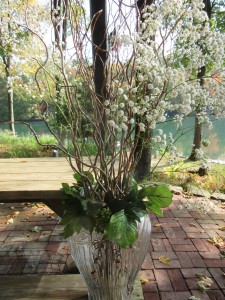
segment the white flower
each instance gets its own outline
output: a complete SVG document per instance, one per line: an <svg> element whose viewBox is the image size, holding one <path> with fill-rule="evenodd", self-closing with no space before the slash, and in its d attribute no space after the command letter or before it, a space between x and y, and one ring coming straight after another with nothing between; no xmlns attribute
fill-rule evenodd
<svg viewBox="0 0 225 300"><path fill-rule="evenodd" d="M107 100L104 102L105 106L107 106L111 103L109 102L111 101Z"/></svg>
<svg viewBox="0 0 225 300"><path fill-rule="evenodd" d="M145 124L141 123L139 123L140 132L141 131L143 131L144 133L145 129Z"/></svg>
<svg viewBox="0 0 225 300"><path fill-rule="evenodd" d="M124 90L122 88L118 88L118 94L121 95L123 94Z"/></svg>
<svg viewBox="0 0 225 300"><path fill-rule="evenodd" d="M129 102L128 100L128 105L129 107L133 107L134 106L134 102L130 100Z"/></svg>
<svg viewBox="0 0 225 300"><path fill-rule="evenodd" d="M118 107L118 105L117 104L113 104L112 106L111 104L111 108L110 106L111 111L116 111Z"/></svg>
<svg viewBox="0 0 225 300"><path fill-rule="evenodd" d="M124 115L124 111L122 110L120 110L117 115L119 116L117 117L122 117Z"/></svg>
<svg viewBox="0 0 225 300"><path fill-rule="evenodd" d="M161 135L163 134L163 130L162 129L158 129L158 134Z"/></svg>
<svg viewBox="0 0 225 300"><path fill-rule="evenodd" d="M132 111L134 114L138 112L136 111L138 111L136 107L134 107L133 106Z"/></svg>
<svg viewBox="0 0 225 300"><path fill-rule="evenodd" d="M141 74L138 75L138 79L140 82L144 81L144 76Z"/></svg>
<svg viewBox="0 0 225 300"><path fill-rule="evenodd" d="M132 93L137 93L137 87L133 88L132 87L132 91L131 89Z"/></svg>
<svg viewBox="0 0 225 300"><path fill-rule="evenodd" d="M159 122L165 122L166 121L166 117L164 116L160 116L158 119Z"/></svg>
<svg viewBox="0 0 225 300"><path fill-rule="evenodd" d="M113 126L111 127L115 126L115 122L112 120L108 120L108 122L109 126Z"/></svg>
<svg viewBox="0 0 225 300"><path fill-rule="evenodd" d="M120 127L123 131L127 131L128 127L125 123L121 123Z"/></svg>

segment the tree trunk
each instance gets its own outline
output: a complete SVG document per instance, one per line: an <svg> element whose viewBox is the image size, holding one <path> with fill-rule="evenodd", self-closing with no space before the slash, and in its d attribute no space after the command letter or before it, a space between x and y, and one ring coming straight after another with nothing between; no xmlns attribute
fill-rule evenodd
<svg viewBox="0 0 225 300"><path fill-rule="evenodd" d="M194 135L192 151L191 150L191 155L189 156L189 160L191 161L195 161L199 160L199 156L197 155L196 150L200 150L201 149L202 137L202 124L200 124L199 120L198 115L201 114L201 109L202 108L198 107L195 113ZM200 85L201 85L203 89L204 85L204 78L206 74L206 66L202 66L197 75L197 77L200 81ZM211 19L212 13L212 8L211 1L209 0L203 0L205 6L203 10L207 13L209 19Z"/></svg>
<svg viewBox="0 0 225 300"><path fill-rule="evenodd" d="M12 135L15 135L14 116L13 98L13 91L12 87L8 87L7 95L8 99L8 106L9 120L10 124L9 122L9 128L12 133Z"/></svg>
<svg viewBox="0 0 225 300"><path fill-rule="evenodd" d="M196 150L200 150L201 149L202 133L202 124L199 123L199 120L197 115L195 115L195 124L194 135L193 146L191 154L189 158L190 161L197 161L199 159L197 154Z"/></svg>
<svg viewBox="0 0 225 300"><path fill-rule="evenodd" d="M105 66L107 59L107 43L106 20L106 0L100 0L96 1L92 0L90 2L90 11L92 23L92 41L93 45L92 49L93 53L93 63L94 77L95 89L96 93L100 100L104 99L105 89Z"/></svg>
<svg viewBox="0 0 225 300"><path fill-rule="evenodd" d="M94 83L96 96L98 97L100 104L96 109L96 118L100 123L100 131L101 137L97 138L100 144L99 146L106 151L110 151L108 145L105 145L106 132L105 122L106 124L106 118L103 104L106 98L106 82L107 78L106 69L106 65L108 57L107 44L107 24L106 20L107 16L107 0L100 0L96 1L92 0L90 2L90 15L92 23L91 25L92 33L92 43L93 61Z"/></svg>
<svg viewBox="0 0 225 300"><path fill-rule="evenodd" d="M138 137L138 129L136 126L135 135L138 140L137 149L136 147L135 156L137 163L135 170L134 176L136 181L140 181L146 177L150 174L151 166L151 153L150 140L154 132L150 129L145 132L141 132ZM143 8L147 5L151 5L155 1L153 0L138 0L137 3L138 10L141 18L141 21L143 21L143 17L141 12ZM145 144L147 140L148 142L149 143ZM138 122L138 120L135 121Z"/></svg>

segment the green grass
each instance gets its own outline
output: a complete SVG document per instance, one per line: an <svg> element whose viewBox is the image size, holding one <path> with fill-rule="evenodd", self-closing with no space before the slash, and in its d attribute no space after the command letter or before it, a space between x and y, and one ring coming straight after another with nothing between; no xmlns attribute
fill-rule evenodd
<svg viewBox="0 0 225 300"><path fill-rule="evenodd" d="M33 157L52 156L52 151L46 147L40 146L32 135L16 136L11 135L9 132L5 131L4 132L0 132L0 157L11 158L16 158L16 157L20 158ZM46 144L54 144L55 142L55 138L49 135L43 135L39 137L41 143Z"/></svg>
<svg viewBox="0 0 225 300"><path fill-rule="evenodd" d="M188 185L196 186L203 189L207 190L210 192L219 191L225 193L225 165L223 165L212 163L208 163L208 172L206 176L201 176L197 173L193 173L193 171L197 171L201 165L201 162L180 161L179 163L168 166L167 167L165 163L162 167L157 168L152 176L151 180L156 181L167 183L173 185L182 186L186 190Z"/></svg>
<svg viewBox="0 0 225 300"><path fill-rule="evenodd" d="M32 134L28 134L20 136L15 136L11 135L9 131L0 131L0 158L25 158L34 157L53 156L52 150L50 148L41 146L39 145ZM78 144L80 151L83 156L89 156L97 154L97 147L90 138L88 141L82 142L80 141ZM50 135L43 134L38 137L42 144L57 144L57 143L54 137ZM73 146L69 142L68 149L71 154L73 153ZM63 156L63 153L60 153L60 156Z"/></svg>

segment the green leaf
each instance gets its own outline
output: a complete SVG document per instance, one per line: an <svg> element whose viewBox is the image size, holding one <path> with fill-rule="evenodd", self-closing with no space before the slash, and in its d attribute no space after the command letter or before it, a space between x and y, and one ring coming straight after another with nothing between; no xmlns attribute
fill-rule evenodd
<svg viewBox="0 0 225 300"><path fill-rule="evenodd" d="M71 196L75 198L79 198L79 196L77 192L76 194L76 190L71 187L66 183L62 183L63 191L66 195Z"/></svg>
<svg viewBox="0 0 225 300"><path fill-rule="evenodd" d="M140 222L140 218L146 215L147 213L145 203L144 205L143 201L139 201L139 202L134 204L134 205L127 206L125 209L125 213L128 217L129 219L138 220L136 221Z"/></svg>
<svg viewBox="0 0 225 300"><path fill-rule="evenodd" d="M70 187L68 183L62 183L63 190L65 193L70 190Z"/></svg>
<svg viewBox="0 0 225 300"><path fill-rule="evenodd" d="M159 207L148 202L146 202L146 207L154 213L160 216L163 216L163 212L160 207Z"/></svg>
<svg viewBox="0 0 225 300"><path fill-rule="evenodd" d="M92 185L94 182L94 178L91 172L87 171L83 171L83 174L88 178Z"/></svg>
<svg viewBox="0 0 225 300"><path fill-rule="evenodd" d="M80 174L76 173L74 173L73 176L76 181L78 186L83 186L82 176Z"/></svg>
<svg viewBox="0 0 225 300"><path fill-rule="evenodd" d="M136 202L138 199L138 188L137 184L135 185L134 185L130 191L129 192L129 193L125 198L126 201L129 202Z"/></svg>
<svg viewBox="0 0 225 300"><path fill-rule="evenodd" d="M99 209L103 208L102 207L102 204L98 203L93 203L89 201L88 201L87 205L87 209L88 215L92 216L96 216L97 212L98 214Z"/></svg>
<svg viewBox="0 0 225 300"><path fill-rule="evenodd" d="M73 234L75 232L79 233L82 228L83 228L91 232L93 231L94 225L93 220L84 214L75 210L71 211L65 214L62 219L60 223L60 225L66 225L64 228L64 237L67 238Z"/></svg>
<svg viewBox="0 0 225 300"><path fill-rule="evenodd" d="M125 210L121 210L111 216L109 223L105 230L106 238L112 241L114 241L120 246L123 248L127 248L131 247L137 238L138 235L137 230L137 222L133 220L129 220L124 211Z"/></svg>
<svg viewBox="0 0 225 300"><path fill-rule="evenodd" d="M158 186L154 187L151 187L145 188L145 192L146 196L151 203L158 207L163 208L168 207L172 202L172 194L168 188L169 187L163 186Z"/></svg>
<svg viewBox="0 0 225 300"><path fill-rule="evenodd" d="M111 193L113 192L107 192L105 196L105 197L104 201L112 212L113 213L114 213L118 212L122 210L126 207L127 201L124 200L126 199L118 199L114 198L113 194Z"/></svg>
<svg viewBox="0 0 225 300"><path fill-rule="evenodd" d="M73 174L73 176L77 183L77 185L83 187L83 183L86 176L92 185L94 182L94 178L92 174L90 173L92 172L87 171L83 171L81 175L78 173Z"/></svg>

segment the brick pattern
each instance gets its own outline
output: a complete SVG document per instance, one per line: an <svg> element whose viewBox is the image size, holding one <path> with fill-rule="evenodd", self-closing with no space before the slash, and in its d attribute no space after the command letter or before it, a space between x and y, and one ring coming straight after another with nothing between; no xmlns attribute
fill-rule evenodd
<svg viewBox="0 0 225 300"><path fill-rule="evenodd" d="M220 249L209 243L208 239L211 237L220 236L224 238L223 232L218 229L225 225L225 212L207 214L195 211L188 211L179 207L186 201L182 196L175 195L173 204L166 212L164 217L160 217L154 216L152 232L152 238L150 242L150 248L153 250L149 252L152 259L154 266L153 272L154 278L151 277L147 283L143 284L144 299L175 300L185 300L193 295L202 300L225 300L225 278L224 274L225 268L225 259L221 258L220 253L225 249ZM213 282L205 294L199 290L197 282L200 280L200 276L206 276L211 278ZM159 256L167 256L170 260L171 264L164 264L159 261Z"/></svg>
<svg viewBox="0 0 225 300"><path fill-rule="evenodd" d="M147 282L142 284L144 300L186 300L193 295L202 300L225 300L225 259L220 258L223 250L207 242L210 237L219 235L225 239L224 233L218 229L225 226L225 211L215 212L206 214L198 211L190 211L181 207L187 200L181 195L174 195L173 205L165 210L164 218L151 214L152 226L152 234L149 246L149 252L143 264L139 276L148 280ZM13 204L13 206L3 204L0 208L0 274L59 274L65 272L77 272L76 267L69 253L68 246L62 235L62 227L58 225L58 217L52 214L51 210L44 206ZM199 276L206 276L211 278L213 282L205 294L200 292L198 286ZM159 256L167 256L170 260L170 264L165 264L159 261ZM14 223L7 223L8 217L16 211L20 212L13 218ZM41 230L36 232L32 231L35 226L39 226Z"/></svg>

